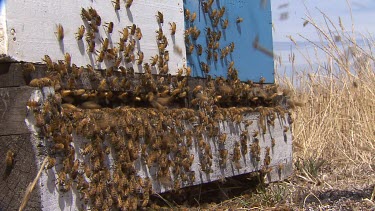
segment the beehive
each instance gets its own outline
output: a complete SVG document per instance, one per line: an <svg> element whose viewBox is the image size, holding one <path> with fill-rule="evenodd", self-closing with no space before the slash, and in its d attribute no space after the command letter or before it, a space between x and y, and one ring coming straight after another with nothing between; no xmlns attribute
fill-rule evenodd
<svg viewBox="0 0 375 211"><path fill-rule="evenodd" d="M23 3L8 2L4 5L6 13L2 10L4 37L2 44L4 55L0 78L2 103L0 107L2 122L0 126L1 136L6 146L3 150L28 147L18 159L32 160L31 177L45 157L49 158L48 169L42 173L38 188L31 203L47 210L79 208L138 208L148 205L148 194L168 191L255 171L262 171L268 181L280 180L291 174L291 141L290 118L284 104L286 94L276 86L264 82L273 82L273 62L268 51L272 51L272 42L269 4L257 4L245 2L207 1L163 1L151 3L147 1L135 1L127 7L125 2L120 2L118 9L116 2L86 2L66 1L40 2L31 0ZM77 39L78 29L82 24L85 29L82 39ZM22 165L15 165L10 175L19 173ZM7 201L7 205L16 207L19 201ZM218 54L218 59L208 57L208 52ZM212 26L211 17L218 20L217 26ZM209 43L214 31L217 41ZM108 28L110 22L114 23L112 34ZM249 25L265 25L266 30ZM125 41L124 27L130 34ZM170 32L175 23L177 28L174 34ZM220 59L220 54L227 49L228 53ZM260 85L247 80L260 80ZM10 182L18 178L6 177ZM5 181L0 184L10 189ZM221 31L223 39L216 37ZM259 72L249 66L259 67ZM258 8L250 12L246 8ZM211 33L207 33L207 27L211 27ZM124 43L124 51L118 43ZM134 24L134 35L130 35ZM200 56L199 45L203 48ZM96 48L90 49L94 42ZM211 67L209 73L205 66ZM208 13L204 11L207 4Z"/></svg>

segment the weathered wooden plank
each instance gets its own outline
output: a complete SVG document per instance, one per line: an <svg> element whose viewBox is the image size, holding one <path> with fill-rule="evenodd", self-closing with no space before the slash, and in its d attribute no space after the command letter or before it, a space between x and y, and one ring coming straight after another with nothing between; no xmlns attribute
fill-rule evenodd
<svg viewBox="0 0 375 211"><path fill-rule="evenodd" d="M9 135L28 134L29 132L26 126L25 122L25 118L27 113L27 109L26 105L34 88L23 86L25 87L1 88L0 89L0 136Z"/></svg>
<svg viewBox="0 0 375 211"><path fill-rule="evenodd" d="M9 87L13 87L26 85L26 82L23 76L22 71L22 65L19 63L0 63L0 88Z"/></svg>
<svg viewBox="0 0 375 211"><path fill-rule="evenodd" d="M33 180L37 173L38 169L36 161L36 151L33 145L30 141L30 134L25 134L19 135L0 136L0 210L18 210L27 187ZM27 204L26 210L42 210L40 197L40 186L36 186ZM8 149L15 153L14 160L14 166L7 177L5 177L5 170L6 168L5 159Z"/></svg>

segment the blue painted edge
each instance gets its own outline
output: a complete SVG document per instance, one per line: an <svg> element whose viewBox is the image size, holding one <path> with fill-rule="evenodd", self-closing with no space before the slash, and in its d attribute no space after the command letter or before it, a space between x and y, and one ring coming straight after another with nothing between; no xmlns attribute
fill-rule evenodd
<svg viewBox="0 0 375 211"><path fill-rule="evenodd" d="M191 35L187 44L187 63L193 69L192 73L194 77L206 77L206 75L202 70L201 65L202 61L210 67L209 75L216 77L221 76L226 77L228 66L231 61L235 61L235 67L238 71L238 74L241 81L245 81L249 80L258 81L262 77L266 78L266 83L274 83L274 61L272 57L254 48L253 43L257 36L259 39L259 45L268 51L273 53L272 24L271 7L270 0L267 0L266 5L261 5L259 1L237 0L215 0L210 11L219 10L225 6L225 11L217 27L213 27L213 22L208 13L205 13L202 6L205 1L199 0L184 0L185 16L188 9L191 15L194 12L198 15L194 23L185 19L185 26L187 30L190 27L196 27L200 32L198 39L194 40ZM209 60L206 52L209 41L206 36L206 27L211 28L211 31L219 32L220 30L222 35L219 41L221 50L232 42L236 45L234 52L220 60L220 50L210 50L212 55L218 54L218 60L216 61L212 58ZM225 19L229 21L228 27L225 29L221 26ZM199 56L197 50L199 44L203 49L203 53ZM195 45L194 53L189 54L189 46ZM243 18L243 22L236 23L237 18Z"/></svg>

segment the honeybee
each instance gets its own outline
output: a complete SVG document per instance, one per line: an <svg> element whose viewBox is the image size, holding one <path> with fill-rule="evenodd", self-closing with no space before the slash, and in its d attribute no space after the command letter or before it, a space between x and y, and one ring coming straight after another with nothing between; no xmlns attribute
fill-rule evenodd
<svg viewBox="0 0 375 211"><path fill-rule="evenodd" d="M219 17L217 18L222 18L226 10L227 9L223 6L219 11L217 16Z"/></svg>
<svg viewBox="0 0 375 211"><path fill-rule="evenodd" d="M48 158L48 163L46 167L46 169L50 169L56 165L56 159L48 156L47 160Z"/></svg>
<svg viewBox="0 0 375 211"><path fill-rule="evenodd" d="M122 35L122 39L121 37L122 41L126 42L128 39L129 33L128 28L123 28L123 31L119 31Z"/></svg>
<svg viewBox="0 0 375 211"><path fill-rule="evenodd" d="M99 53L97 58L96 61L99 62L103 62L105 56L105 52L103 51L98 51L97 49L97 53Z"/></svg>
<svg viewBox="0 0 375 211"><path fill-rule="evenodd" d="M190 16L190 10L189 9L185 9L185 19L188 20L189 20Z"/></svg>
<svg viewBox="0 0 375 211"><path fill-rule="evenodd" d="M4 179L8 177L9 176L11 172L14 167L15 162L14 160L15 154L10 148L7 152L5 161L6 165L5 173L4 175Z"/></svg>
<svg viewBox="0 0 375 211"><path fill-rule="evenodd" d="M141 51L140 51L136 54L138 55L137 64L140 65L143 63L144 55L145 54Z"/></svg>
<svg viewBox="0 0 375 211"><path fill-rule="evenodd" d="M201 63L201 68L203 72L207 74L208 73L210 72L210 68L206 63L202 62Z"/></svg>
<svg viewBox="0 0 375 211"><path fill-rule="evenodd" d="M136 28L137 28L135 24L133 24L130 26L127 27L130 28L130 34L133 35L135 34Z"/></svg>
<svg viewBox="0 0 375 211"><path fill-rule="evenodd" d="M235 49L235 45L234 42L231 42L229 45L230 52L233 53L234 49Z"/></svg>
<svg viewBox="0 0 375 211"><path fill-rule="evenodd" d="M227 138L227 134L226 133L222 133L219 137L219 142L220 144L224 144Z"/></svg>
<svg viewBox="0 0 375 211"><path fill-rule="evenodd" d="M200 35L201 32L198 28L197 30L195 26L192 31L192 38L195 40L197 40Z"/></svg>
<svg viewBox="0 0 375 211"><path fill-rule="evenodd" d="M192 54L194 50L194 44L192 44L188 47L187 52L188 54Z"/></svg>
<svg viewBox="0 0 375 211"><path fill-rule="evenodd" d="M66 178L66 173L64 171L60 171L56 174L58 175L57 182L58 185L63 186L65 184Z"/></svg>
<svg viewBox="0 0 375 211"><path fill-rule="evenodd" d="M107 51L108 49L109 43L109 39L108 38L104 38L106 39L102 40L102 51Z"/></svg>
<svg viewBox="0 0 375 211"><path fill-rule="evenodd" d="M274 147L276 142L274 138L271 138L271 147L273 148Z"/></svg>
<svg viewBox="0 0 375 211"><path fill-rule="evenodd" d="M159 55L156 54L155 56L151 57L151 61L150 65L153 66L155 66L158 61Z"/></svg>
<svg viewBox="0 0 375 211"><path fill-rule="evenodd" d="M92 19L91 15L90 14L86 9L82 8L81 9L81 15L82 19L89 21L93 20Z"/></svg>
<svg viewBox="0 0 375 211"><path fill-rule="evenodd" d="M240 161L240 157L241 155L238 142L236 142L235 145L233 152L233 159L232 157L233 162L238 163Z"/></svg>
<svg viewBox="0 0 375 211"><path fill-rule="evenodd" d="M197 16L196 12L193 12L191 15L190 21L193 22L194 22Z"/></svg>
<svg viewBox="0 0 375 211"><path fill-rule="evenodd" d="M27 106L34 111L36 111L40 105L40 103L36 101L30 100L27 102Z"/></svg>
<svg viewBox="0 0 375 211"><path fill-rule="evenodd" d="M120 0L116 0L111 2L114 3L114 9L117 10L115 11L120 10Z"/></svg>
<svg viewBox="0 0 375 211"><path fill-rule="evenodd" d="M82 40L83 37L85 32L85 28L84 25L82 25L78 28L78 32L74 34L76 34L76 39L78 40Z"/></svg>
<svg viewBox="0 0 375 211"><path fill-rule="evenodd" d="M213 53L214 61L218 61L218 53L215 51L213 51Z"/></svg>
<svg viewBox="0 0 375 211"><path fill-rule="evenodd" d="M88 46L87 51L91 53L93 53L95 50L95 41L93 40L88 40Z"/></svg>
<svg viewBox="0 0 375 211"><path fill-rule="evenodd" d="M200 57L202 54L203 48L202 47L199 43L196 47L197 49L197 53Z"/></svg>
<svg viewBox="0 0 375 211"><path fill-rule="evenodd" d="M70 174L72 179L74 180L74 178L75 180L78 174L79 162L78 160L75 160L73 164L72 171L71 169L71 174Z"/></svg>
<svg viewBox="0 0 375 211"><path fill-rule="evenodd" d="M41 60L45 62L48 69L49 70L53 70L54 69L54 65L51 58L47 55L46 56L45 54L44 59Z"/></svg>
<svg viewBox="0 0 375 211"><path fill-rule="evenodd" d="M55 33L57 37L58 41L62 41L64 37L64 30L62 25L60 24L59 24L55 27L58 29L56 29L57 31Z"/></svg>
<svg viewBox="0 0 375 211"><path fill-rule="evenodd" d="M140 28L138 26L135 31L135 35L138 40L141 40L142 38L142 33Z"/></svg>
<svg viewBox="0 0 375 211"><path fill-rule="evenodd" d="M99 16L97 12L94 8L90 7L89 9L88 7L88 11L91 16L91 17L95 18L95 17Z"/></svg>
<svg viewBox="0 0 375 211"><path fill-rule="evenodd" d="M284 126L283 129L283 130L284 133L288 132L289 128L288 126Z"/></svg>
<svg viewBox="0 0 375 211"><path fill-rule="evenodd" d="M236 20L236 23L240 23L243 22L243 18L238 17Z"/></svg>
<svg viewBox="0 0 375 211"><path fill-rule="evenodd" d="M220 159L219 162L221 166L225 166L228 156L228 150L226 149L223 149L219 150L220 155Z"/></svg>
<svg viewBox="0 0 375 211"><path fill-rule="evenodd" d="M109 33L109 34L113 32L114 23L112 22L106 22L104 26L105 27L107 28L107 33Z"/></svg>
<svg viewBox="0 0 375 211"><path fill-rule="evenodd" d="M69 67L71 66L71 55L69 53L65 53L65 57L64 55L65 60L65 64Z"/></svg>
<svg viewBox="0 0 375 211"><path fill-rule="evenodd" d="M126 4L125 4L127 8L130 8L133 2L133 0L126 0Z"/></svg>
<svg viewBox="0 0 375 211"><path fill-rule="evenodd" d="M156 16L159 23L161 24L165 23L164 22L163 12L162 14L159 10L158 13Z"/></svg>
<svg viewBox="0 0 375 211"><path fill-rule="evenodd" d="M171 31L171 35L175 35L176 31L176 23L174 22L170 23L169 23L171 27L170 29Z"/></svg>

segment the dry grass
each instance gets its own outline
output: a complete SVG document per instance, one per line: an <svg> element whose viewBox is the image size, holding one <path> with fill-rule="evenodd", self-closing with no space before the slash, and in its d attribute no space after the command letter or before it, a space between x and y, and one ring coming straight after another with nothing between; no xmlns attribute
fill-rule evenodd
<svg viewBox="0 0 375 211"><path fill-rule="evenodd" d="M317 49L325 53L327 61L319 65L318 69L306 71L294 70L294 81L279 77L279 81L291 89L296 99L302 99L305 105L294 110L295 119L294 126L294 156L305 159L313 158L323 159L336 168L342 168L350 166L361 166L375 171L375 128L374 124L375 116L375 84L374 57L371 51L375 43L367 38L368 46L364 48L357 45L355 37L347 33L343 25L339 23L341 27L337 28L327 16L322 13L327 25L323 27L318 26L311 17L306 20L315 27L322 42L318 43L312 43ZM309 63L313 68L311 59L307 59Z"/></svg>

